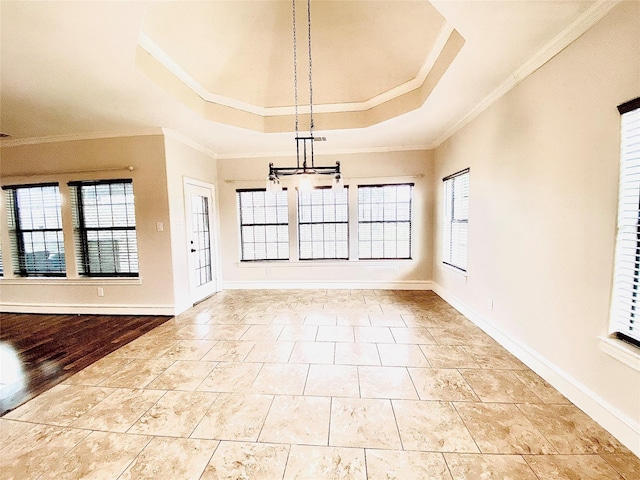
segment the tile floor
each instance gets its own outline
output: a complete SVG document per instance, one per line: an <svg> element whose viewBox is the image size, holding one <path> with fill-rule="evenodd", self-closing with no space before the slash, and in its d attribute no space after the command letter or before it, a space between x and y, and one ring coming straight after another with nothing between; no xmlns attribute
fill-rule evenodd
<svg viewBox="0 0 640 480"><path fill-rule="evenodd" d="M640 460L550 386L432 292L322 291L225 291L123 347L0 419L0 476L4 479L308 479L551 480L574 479L640 479Z"/></svg>

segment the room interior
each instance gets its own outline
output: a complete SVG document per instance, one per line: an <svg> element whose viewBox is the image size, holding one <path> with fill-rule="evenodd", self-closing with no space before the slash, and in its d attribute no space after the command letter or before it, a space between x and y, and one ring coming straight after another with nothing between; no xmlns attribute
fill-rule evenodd
<svg viewBox="0 0 640 480"><path fill-rule="evenodd" d="M640 3L632 1L312 1L313 87L307 85L306 2L297 2L300 132L309 131L309 94L314 93L314 134L327 140L313 143L316 165L340 165L349 204L348 259L300 260L295 179L283 179L288 200L289 260L242 261L238 190L264 189L270 163L283 167L296 164L292 14L289 1L205 2L0 2L0 132L0 183L5 187L56 182L60 188L65 252L73 252L72 183L130 178L134 187L139 276L102 278L83 275L74 255L67 254L65 277L22 276L16 269L7 195L0 196L0 311L10 313L167 316L173 319L132 343L153 354L168 353L153 342L168 341L231 342L266 322L255 309L265 309L274 328L295 325L275 322L285 313L307 312L298 325L316 327L315 345L322 327L360 328L355 311L369 316L368 328L427 328L429 341L411 341L432 368L438 329L446 318L480 337L480 346L499 348L502 361L519 363L583 412L618 449L590 452L609 469L600 478L632 478L640 472L640 349L609 335L620 169L620 115L615 107L640 96ZM369 260L358 257L358 186L412 183L410 258ZM466 272L443 264L444 177L469 168L469 222ZM188 191L208 188L211 203L212 277L205 292L193 285ZM30 427L44 428L37 418L50 406L42 397L0 419L7 439L3 453ZM440 478L463 478L463 456L476 451L430 449L420 462L444 469ZM562 478L520 457L530 478ZM50 391L62 397L82 385L98 388L97 384L69 382ZM266 435L268 444L287 444L285 459L302 446ZM113 353L114 365L135 357L126 346ZM233 392L282 398L276 391L247 388ZM197 450L212 451L219 437L200 437ZM152 388L139 390L148 409L157 401ZM398 367L382 359L385 341L377 342L380 367ZM317 320L318 308L335 314L334 320ZM523 452L495 450L487 463L499 464L498 454ZM226 362L209 352L199 363ZM326 448L368 447L328 442ZM139 452L146 447L121 430ZM120 384L105 384L100 400ZM407 398L387 396L394 408ZM332 338L335 365L340 339ZM374 479L367 449L364 464ZM232 336L215 337L218 324L224 332ZM460 340L470 350L474 341Z"/></svg>

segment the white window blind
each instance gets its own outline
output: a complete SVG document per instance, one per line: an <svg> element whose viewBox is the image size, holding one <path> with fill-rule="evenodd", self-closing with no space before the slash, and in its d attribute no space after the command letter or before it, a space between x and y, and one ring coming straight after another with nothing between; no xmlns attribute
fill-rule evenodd
<svg viewBox="0 0 640 480"><path fill-rule="evenodd" d="M640 272L640 112L640 97L617 107L621 114L621 167L619 193L618 220L612 300L610 331L640 344L640 328L638 320Z"/></svg>
<svg viewBox="0 0 640 480"><path fill-rule="evenodd" d="M330 187L316 188L309 192L298 192L299 234L299 260L334 259L349 259L348 242L348 188L334 189Z"/></svg>
<svg viewBox="0 0 640 480"><path fill-rule="evenodd" d="M469 168L444 178L444 205L443 240L443 263L452 266L466 272L467 268L468 215L469 211Z"/></svg>
<svg viewBox="0 0 640 480"><path fill-rule="evenodd" d="M286 188L278 192L268 192L263 189L258 190L237 190L240 228L241 261L274 260L289 260L289 252L288 203Z"/></svg>

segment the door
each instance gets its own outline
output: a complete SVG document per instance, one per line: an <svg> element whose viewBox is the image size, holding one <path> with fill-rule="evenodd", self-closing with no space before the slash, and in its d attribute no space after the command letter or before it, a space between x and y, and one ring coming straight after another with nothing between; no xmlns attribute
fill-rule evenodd
<svg viewBox="0 0 640 480"><path fill-rule="evenodd" d="M214 210L213 195L213 186L192 180L185 179L185 200L186 204L188 252L190 277L190 295L192 302L196 303L217 291L217 284L215 258L215 239L212 219Z"/></svg>

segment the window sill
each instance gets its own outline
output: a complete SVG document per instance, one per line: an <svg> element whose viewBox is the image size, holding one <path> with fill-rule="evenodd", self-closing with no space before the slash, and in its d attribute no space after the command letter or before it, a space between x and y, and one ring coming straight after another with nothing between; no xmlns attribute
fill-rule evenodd
<svg viewBox="0 0 640 480"><path fill-rule="evenodd" d="M26 277L22 278L0 278L0 283L7 285L55 285L72 286L119 285L141 285L143 280L139 277L126 277L114 278L110 277L96 278L72 278L50 277Z"/></svg>
<svg viewBox="0 0 640 480"><path fill-rule="evenodd" d="M616 338L608 336L599 337L599 347L601 351L630 367L637 371L640 371L640 349L630 344Z"/></svg>
<svg viewBox="0 0 640 480"><path fill-rule="evenodd" d="M284 268L293 267L303 267L307 268L320 267L343 267L366 266L380 267L389 266L397 267L405 265L407 266L416 263L411 259L403 259L397 260L393 259L385 260L362 260L357 259L353 260L300 260L296 261L282 260L260 260L244 262L236 262L236 266L240 268L249 268L280 267Z"/></svg>
<svg viewBox="0 0 640 480"><path fill-rule="evenodd" d="M440 267L441 270L459 278L465 283L467 283L468 275L468 273L456 268L446 264L442 263L441 262Z"/></svg>

